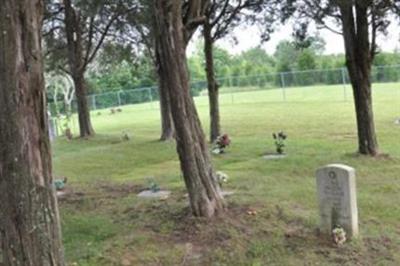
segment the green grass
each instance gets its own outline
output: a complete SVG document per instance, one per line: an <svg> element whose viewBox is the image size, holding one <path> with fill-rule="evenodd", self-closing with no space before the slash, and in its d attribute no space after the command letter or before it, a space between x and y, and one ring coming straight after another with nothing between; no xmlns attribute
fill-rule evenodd
<svg viewBox="0 0 400 266"><path fill-rule="evenodd" d="M321 265L400 265L400 233L400 127L392 122L400 116L400 84L379 84L374 87L374 108L378 138L382 152L390 154L390 158L371 158L354 155L357 144L354 108L349 87L347 90L348 101L343 101L343 86L292 88L286 90L286 102L281 102L282 90L251 91L232 94L221 94L221 114L223 131L229 133L233 142L227 154L213 157L215 167L231 176L227 188L237 193L227 199L229 208L225 216L210 222L191 218L174 144L157 142L160 132L158 103L122 107L123 112L111 116L108 110L92 113L97 136L89 140L76 139L69 141L59 138L53 147L55 176L68 176L69 184L75 192L82 192L86 195L61 202L61 209L64 240L68 262L80 265ZM315 177L316 168L329 163L345 163L357 169L357 190L361 237L338 249L316 234L318 219ZM148 177L152 177L163 187L173 191L173 196L165 201L142 201L135 194L148 183ZM271 133L282 129L288 134L287 149L288 157L284 160L266 161L261 158L262 154L274 150ZM206 133L209 125L207 98L203 96L195 99ZM130 132L133 138L126 142L120 140L123 131ZM246 211L250 208L258 210L257 216L249 216Z"/></svg>

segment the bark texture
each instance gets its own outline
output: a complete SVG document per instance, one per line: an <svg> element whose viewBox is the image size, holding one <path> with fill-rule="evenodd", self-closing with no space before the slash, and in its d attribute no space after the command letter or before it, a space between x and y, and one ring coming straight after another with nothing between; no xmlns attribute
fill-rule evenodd
<svg viewBox="0 0 400 266"><path fill-rule="evenodd" d="M0 136L0 252L2 256L1 264L9 266L20 265L35 266L64 265L57 203L52 183L50 146L48 136L48 131L41 44L41 29L43 5L42 0L3 0L0 6Z"/></svg>
<svg viewBox="0 0 400 266"><path fill-rule="evenodd" d="M156 47L155 52L155 60L156 72L158 77L159 91L160 102L161 124L161 135L160 140L165 141L172 140L175 135L175 131L171 111L171 104L170 97L168 89L164 88L165 84L167 84L165 75L165 71L162 67L160 60L160 47Z"/></svg>
<svg viewBox="0 0 400 266"><path fill-rule="evenodd" d="M87 94L87 89L84 76L86 66L84 60L83 53L82 34L80 22L80 17L72 5L70 0L64 0L65 14L65 22L67 41L68 57L68 61L71 75L73 79L75 87L78 111L78 116L80 132L80 137L89 137L95 134L91 121L90 112L86 98Z"/></svg>
<svg viewBox="0 0 400 266"><path fill-rule="evenodd" d="M204 25L204 31L203 29L204 39L204 49L206 65L206 72L208 88L210 119L210 141L213 142L221 135L220 128L220 123L219 100L219 87L215 77L214 63L213 56L213 39L211 33L212 27L207 20Z"/></svg>
<svg viewBox="0 0 400 266"><path fill-rule="evenodd" d="M161 66L165 71L165 85L162 89L168 89L171 102L171 110L176 132L177 149L180 161L184 179L189 195L190 203L194 216L211 217L224 210L224 202L215 179L215 174L212 166L208 149L204 134L194 103L189 90L189 80L186 56L186 38L190 33L186 32L182 20L181 8L182 1L178 0L154 0L156 40L160 53L160 60Z"/></svg>
<svg viewBox="0 0 400 266"><path fill-rule="evenodd" d="M346 58L346 64L349 74L353 90L355 105L357 123L358 137L358 150L360 154L376 156L379 152L378 144L375 129L372 101L371 88L371 69L374 53L374 49L371 45L369 40L368 11L367 6L360 5L357 0L355 8L350 0L349 2L343 2L339 5L342 16L343 30L343 34L345 46Z"/></svg>

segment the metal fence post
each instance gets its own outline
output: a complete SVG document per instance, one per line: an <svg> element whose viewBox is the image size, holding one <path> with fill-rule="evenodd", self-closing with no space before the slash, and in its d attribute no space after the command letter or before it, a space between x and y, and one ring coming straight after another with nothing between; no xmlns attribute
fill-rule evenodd
<svg viewBox="0 0 400 266"><path fill-rule="evenodd" d="M121 106L121 100L120 93L122 92L118 91L117 94L118 102L118 106Z"/></svg>
<svg viewBox="0 0 400 266"><path fill-rule="evenodd" d="M286 97L285 84L284 74L286 73L282 72L280 73L281 83L282 91L283 101L286 101Z"/></svg>
<svg viewBox="0 0 400 266"><path fill-rule="evenodd" d="M346 82L346 70L345 68L341 68L342 79L343 87L343 93L345 103L347 101L347 97Z"/></svg>
<svg viewBox="0 0 400 266"><path fill-rule="evenodd" d="M96 102L95 95L92 95L92 106L93 110L96 110L97 109L96 104Z"/></svg>
<svg viewBox="0 0 400 266"><path fill-rule="evenodd" d="M150 106L152 110L153 108L153 101L152 92L152 88L150 88L152 87L148 88L149 97L150 101Z"/></svg>
<svg viewBox="0 0 400 266"><path fill-rule="evenodd" d="M234 98L233 85L232 79L230 79L230 84L231 82L230 86L231 84L230 88L231 94L231 104L235 103L234 102ZM236 81L237 83L237 80Z"/></svg>

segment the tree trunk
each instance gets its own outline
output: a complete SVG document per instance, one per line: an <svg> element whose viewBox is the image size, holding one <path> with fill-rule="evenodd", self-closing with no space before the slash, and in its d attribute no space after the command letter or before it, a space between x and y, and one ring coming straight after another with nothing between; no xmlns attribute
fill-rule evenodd
<svg viewBox="0 0 400 266"><path fill-rule="evenodd" d="M377 140L375 131L373 111L372 103L371 90L370 74L365 72L362 78L358 78L355 73L350 74L354 97L357 121L358 136L359 148L359 153L367 155L375 156L379 153ZM360 69L364 66L358 66L356 68ZM354 67L349 67L347 68L351 69ZM360 71L366 71L365 70L358 70Z"/></svg>
<svg viewBox="0 0 400 266"><path fill-rule="evenodd" d="M356 16L354 16L354 10L352 2L346 2L340 5L341 14L343 26L343 34L345 46L346 58L346 63L352 85L354 98L357 123L358 137L358 150L360 154L375 156L379 153L378 143L376 137L374 120L372 103L371 86L371 76L372 54L369 40L368 17L367 8L356 5Z"/></svg>
<svg viewBox="0 0 400 266"><path fill-rule="evenodd" d="M170 102L170 98L168 94L168 90L162 89L163 83L164 82L159 82L160 101L161 121L162 131L160 139L162 141L166 141L174 139L175 133L171 111Z"/></svg>
<svg viewBox="0 0 400 266"><path fill-rule="evenodd" d="M82 33L80 23L80 17L77 13L72 5L70 0L64 0L65 12L65 23L67 39L68 61L71 75L74 81L76 97L78 106L78 111L80 134L81 137L89 137L94 135L95 133L91 124L90 113L86 98L87 94L87 90L84 77L85 69L82 45Z"/></svg>
<svg viewBox="0 0 400 266"><path fill-rule="evenodd" d="M0 9L0 148L0 264L11 266L17 265L36 266L64 265L58 209L53 186L50 147L48 132L48 127L41 44L41 29L43 5L42 0L3 0Z"/></svg>
<svg viewBox="0 0 400 266"><path fill-rule="evenodd" d="M84 75L78 73L78 76L74 76L73 78L75 87L75 91L77 102L78 112L78 116L80 132L80 137L89 137L94 135L95 134L91 123L90 112L88 105L86 96L87 92L86 85L84 77Z"/></svg>
<svg viewBox="0 0 400 266"><path fill-rule="evenodd" d="M184 37L181 9L181 1L171 0L154 0L156 40L160 53L160 60L161 66L165 71L165 86L162 88L168 90L170 95L172 115L176 131L177 149L185 182L189 195L190 203L194 216L211 217L224 210L224 202L219 190L214 171L211 162L208 148L198 115L192 98L189 89L189 81L186 57L186 43Z"/></svg>
<svg viewBox="0 0 400 266"><path fill-rule="evenodd" d="M207 21L204 25L204 31L203 29L204 39L204 49L206 65L206 69L208 88L209 103L210 113L210 141L213 142L216 140L221 133L220 130L220 122L219 103L219 99L218 84L215 78L214 64L213 55L213 40L211 34L211 26Z"/></svg>
<svg viewBox="0 0 400 266"><path fill-rule="evenodd" d="M165 78L165 71L163 70L160 62L159 47L156 47L155 56L155 60L156 72L158 77L159 91L160 104L161 122L161 135L160 140L163 141L173 140L175 133L171 111L171 107L170 96L168 90L162 87L166 85Z"/></svg>

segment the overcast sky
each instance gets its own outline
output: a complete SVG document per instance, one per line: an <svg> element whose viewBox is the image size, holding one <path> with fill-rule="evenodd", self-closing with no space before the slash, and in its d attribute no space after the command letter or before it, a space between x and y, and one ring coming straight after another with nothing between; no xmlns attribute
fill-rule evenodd
<svg viewBox="0 0 400 266"><path fill-rule="evenodd" d="M250 48L258 46L260 42L259 32L256 26L248 28L238 28L234 33L239 43L235 44L228 38L217 41L217 45L226 49L235 55ZM400 27L397 22L393 22L388 30L388 34L386 37L381 35L379 36L378 43L379 47L384 51L392 52L396 48L400 49ZM344 53L344 46L342 36L325 29L319 30L320 36L326 40L326 49L325 54L333 54ZM291 39L292 29L292 25L288 24L288 25L279 27L272 36L270 41L261 46L270 54L274 53L276 45L282 40ZM188 48L189 54L193 52L195 43L199 41L199 34L196 34ZM315 27L312 26L311 33L316 31Z"/></svg>

